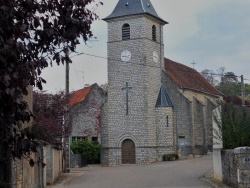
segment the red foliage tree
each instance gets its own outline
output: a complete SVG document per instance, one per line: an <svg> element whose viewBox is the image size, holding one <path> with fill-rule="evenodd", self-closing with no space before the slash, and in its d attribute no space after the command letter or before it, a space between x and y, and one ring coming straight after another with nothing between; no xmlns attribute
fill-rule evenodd
<svg viewBox="0 0 250 188"><path fill-rule="evenodd" d="M66 126L64 122L65 116L67 112L67 111L66 107L68 102L68 98L63 91L58 92L55 94L51 94L43 92L45 91L40 92L38 91L34 91L33 94L33 112L36 118L35 117L34 131L38 134L36 134L39 139L55 144L61 144L64 137L68 135L69 131L69 126Z"/></svg>

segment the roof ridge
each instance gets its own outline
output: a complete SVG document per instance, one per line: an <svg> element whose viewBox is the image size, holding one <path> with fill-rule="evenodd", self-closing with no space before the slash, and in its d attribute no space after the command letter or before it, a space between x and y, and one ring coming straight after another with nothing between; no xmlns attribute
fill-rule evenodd
<svg viewBox="0 0 250 188"><path fill-rule="evenodd" d="M164 61L165 70L168 77L176 84L181 88L182 88L199 91L205 93L212 95L222 96L221 92L220 92L210 83L196 70L192 68L182 64L174 61L167 58L165 58Z"/></svg>
<svg viewBox="0 0 250 188"><path fill-rule="evenodd" d="M144 7L144 5L142 1L142 0L141 1L142 7L144 11L145 13L146 11Z"/></svg>
<svg viewBox="0 0 250 188"><path fill-rule="evenodd" d="M176 61L174 61L168 58L164 58L166 59L181 66L194 71L200 73L195 69L193 68L183 64Z"/></svg>
<svg viewBox="0 0 250 188"><path fill-rule="evenodd" d="M161 18L159 16L153 6L153 5L150 0L119 0L116 5L114 9L111 14L104 18L102 19L105 21L109 20L126 16L130 16L146 14L151 16L155 18L164 24L165 24L169 23L165 21ZM149 6L146 6L147 5Z"/></svg>
<svg viewBox="0 0 250 188"><path fill-rule="evenodd" d="M97 86L97 83L95 83L87 87L85 87L83 88L78 90L71 93L70 96L69 102L70 106L72 106L82 101L87 97L91 90L96 84Z"/></svg>

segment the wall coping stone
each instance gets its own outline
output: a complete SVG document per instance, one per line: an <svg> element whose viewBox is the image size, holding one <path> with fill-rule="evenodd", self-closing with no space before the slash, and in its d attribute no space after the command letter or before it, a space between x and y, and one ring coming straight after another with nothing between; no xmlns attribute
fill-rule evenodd
<svg viewBox="0 0 250 188"><path fill-rule="evenodd" d="M246 146L244 147L239 147L234 149L234 153L238 154L243 153L250 153L250 147Z"/></svg>

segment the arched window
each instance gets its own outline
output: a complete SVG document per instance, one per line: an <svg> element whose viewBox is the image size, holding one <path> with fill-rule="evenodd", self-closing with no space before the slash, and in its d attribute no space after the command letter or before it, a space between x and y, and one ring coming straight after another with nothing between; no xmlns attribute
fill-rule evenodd
<svg viewBox="0 0 250 188"><path fill-rule="evenodd" d="M154 24L152 27L152 40L155 41L156 41L156 26Z"/></svg>
<svg viewBox="0 0 250 188"><path fill-rule="evenodd" d="M122 40L129 40L130 38L130 25L126 23L126 25L125 23L122 27Z"/></svg>

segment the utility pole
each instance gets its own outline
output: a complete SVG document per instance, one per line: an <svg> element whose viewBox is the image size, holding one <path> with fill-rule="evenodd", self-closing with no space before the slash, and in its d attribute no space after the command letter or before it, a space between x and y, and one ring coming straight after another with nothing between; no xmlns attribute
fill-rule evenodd
<svg viewBox="0 0 250 188"><path fill-rule="evenodd" d="M66 110L65 125L68 129L69 125L69 51L67 48L65 51L66 61L65 66L66 64L66 71L65 76L66 74L65 83L65 93L68 100L67 103ZM64 147L66 156L65 160L66 168L66 172L69 173L70 173L70 133L68 133L68 139L65 139L64 142L65 142ZM64 135L65 137L65 134Z"/></svg>
<svg viewBox="0 0 250 188"><path fill-rule="evenodd" d="M242 74L241 77L241 85L242 99L242 105L244 108L245 104L245 91L244 78Z"/></svg>
<svg viewBox="0 0 250 188"><path fill-rule="evenodd" d="M68 95L69 95L69 62L68 57L69 59L69 53L68 48L65 53L66 57L66 73L65 88L65 94Z"/></svg>

